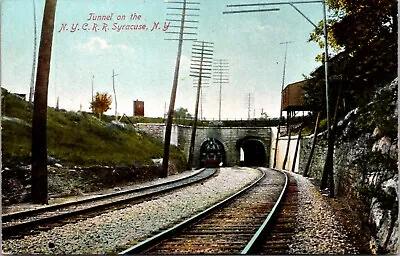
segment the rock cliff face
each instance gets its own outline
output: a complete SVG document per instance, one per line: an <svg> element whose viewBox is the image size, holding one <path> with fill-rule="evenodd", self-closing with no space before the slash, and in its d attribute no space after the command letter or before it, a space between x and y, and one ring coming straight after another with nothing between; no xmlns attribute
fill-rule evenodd
<svg viewBox="0 0 400 256"><path fill-rule="evenodd" d="M358 210L362 216L371 224L371 230L374 235L370 243L376 246L378 252L385 253L400 253L399 239L398 200L399 196L398 183L398 81L397 77L392 83L377 90L372 102L363 107L352 110L338 124L334 156L335 194L339 197L345 198L353 208ZM312 178L320 179L325 158L326 141L324 134L320 134L309 174ZM300 172L304 169L313 138L305 138L302 143L302 156L300 160Z"/></svg>

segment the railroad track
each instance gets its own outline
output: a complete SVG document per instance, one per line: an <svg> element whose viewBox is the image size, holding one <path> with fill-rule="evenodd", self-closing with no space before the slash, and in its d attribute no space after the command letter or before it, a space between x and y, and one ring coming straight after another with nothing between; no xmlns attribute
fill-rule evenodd
<svg viewBox="0 0 400 256"><path fill-rule="evenodd" d="M290 254L290 250L289 246L295 231L297 207L298 193L297 183L294 177L288 174L289 179L286 193L278 210L269 223L266 231L260 239L260 243L247 253L262 255L286 255Z"/></svg>
<svg viewBox="0 0 400 256"><path fill-rule="evenodd" d="M95 216L102 213L125 207L134 203L138 203L163 193L205 180L209 178L216 173L217 169L211 168L206 168L190 176L167 182L160 184L154 185L107 194L85 199L79 201L60 204L24 211L2 215L2 231L3 239L23 237L23 236L37 233L42 230L46 230L69 223L75 222L79 220Z"/></svg>
<svg viewBox="0 0 400 256"><path fill-rule="evenodd" d="M263 176L255 182L234 195L196 215L133 246L124 250L119 254L241 254L239 253L247 254L260 249L265 240L266 228L269 227L274 215L279 207L286 190L288 178L285 173L270 169L262 168Z"/></svg>

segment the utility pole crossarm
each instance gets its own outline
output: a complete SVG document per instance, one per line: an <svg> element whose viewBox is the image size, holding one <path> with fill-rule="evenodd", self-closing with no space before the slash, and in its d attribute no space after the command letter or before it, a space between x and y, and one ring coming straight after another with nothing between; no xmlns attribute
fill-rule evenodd
<svg viewBox="0 0 400 256"><path fill-rule="evenodd" d="M305 4L318 3L322 4L323 10L324 53L325 83L326 110L327 129L328 145L328 150L324 167L323 175L321 181L321 189L325 188L327 184L326 178L329 173L331 181L330 184L330 195L332 198L334 194L333 169L333 136L331 132L331 126L330 122L331 116L330 110L329 87L329 67L328 38L327 27L326 0L308 0L306 1L277 2L249 4L235 4L227 5L228 8L241 7L254 7L258 6L281 5L290 5L306 19L315 28L317 28L316 24L314 23L299 10L294 4ZM252 12L257 11L258 10L245 10L241 11L222 12L225 13ZM275 161L274 164L275 167Z"/></svg>
<svg viewBox="0 0 400 256"><path fill-rule="evenodd" d="M292 3L289 5L291 6L305 18L310 24L314 26L315 29L317 29L317 25L313 22L303 13Z"/></svg>
<svg viewBox="0 0 400 256"><path fill-rule="evenodd" d="M164 143L164 149L162 167L162 172L161 177L168 177L168 170L169 156L172 127L174 111L178 82L178 78L180 66L181 57L183 41L186 40L191 40L196 41L196 38L184 38L185 29L197 29L197 26L186 26L187 22L195 23L199 23L194 20L188 20L187 17L195 17L199 15L191 13L187 13L187 6L194 5L199 5L199 2L193 2L184 0L182 1L170 1L169 4L178 4L181 6L179 10L182 10L181 14L167 14L173 16L179 16L182 18L179 20L180 26L172 24L170 28L175 28L179 29L179 38L166 38L165 40L178 40L178 50L176 60L174 75L173 83L171 91L170 102L168 110L167 117L165 132ZM195 36L195 34L191 34L189 35Z"/></svg>
<svg viewBox="0 0 400 256"><path fill-rule="evenodd" d="M258 12L263 12L274 11L278 11L281 9L277 8L272 8L268 9L263 9L247 10L231 11L224 11L223 14L230 14L241 13Z"/></svg>
<svg viewBox="0 0 400 256"><path fill-rule="evenodd" d="M232 4L226 6L228 7L249 7L258 6L275 5L282 5L299 4L316 3L322 3L325 1L321 0L311 0L307 1L300 1L282 2L277 2L261 3L243 4Z"/></svg>
<svg viewBox="0 0 400 256"><path fill-rule="evenodd" d="M188 19L188 17L198 17L200 15L192 12L197 12L201 9L197 7L193 8L187 6L194 5L199 5L199 2L181 1L169 1L168 4L178 4L178 6L172 7L167 7L167 9L172 11L166 15L170 17L165 20L173 23L169 26L173 31L166 31L166 34L173 35L179 35L179 38L165 38L165 40L174 41L181 41L179 40L188 41L196 41L197 32L185 32L185 30L191 29L195 30L199 27L195 26L186 26L187 23L196 24L200 22L198 20ZM179 22L181 25L174 25L174 22ZM174 11L179 11L182 10L182 13L174 13ZM191 37L182 37L185 35L189 36ZM180 19L177 18L180 17Z"/></svg>
<svg viewBox="0 0 400 256"><path fill-rule="evenodd" d="M310 0L312 1L307 1L287 2L276 2L266 3L246 4L237 4L227 5L228 8L241 7L253 7L260 6L281 5L289 5L291 6L298 12L315 28L317 28L317 25L308 18L300 9L295 6L295 4L318 3L324 3L324 1L322 0ZM262 9L246 10L230 11L226 11L222 13L224 14L242 13L255 12L276 11L277 11L281 10L278 8L275 8L271 9Z"/></svg>

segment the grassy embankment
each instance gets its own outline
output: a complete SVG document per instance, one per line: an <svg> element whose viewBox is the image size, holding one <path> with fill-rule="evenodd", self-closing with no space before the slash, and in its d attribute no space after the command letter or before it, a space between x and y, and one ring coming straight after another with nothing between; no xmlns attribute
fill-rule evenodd
<svg viewBox="0 0 400 256"><path fill-rule="evenodd" d="M112 118L104 116L102 122L90 113L82 113L70 112L48 108L47 123L48 145L48 155L60 160L61 164L67 166L90 166L97 165L120 166L143 165L152 164L151 158L161 158L163 153L163 143L144 134L140 134L130 125L118 126L111 123ZM3 166L18 164L30 162L31 148L31 130L33 105L13 95L2 89L2 156ZM171 148L171 158L177 164L183 166L185 161L184 156L177 148Z"/></svg>

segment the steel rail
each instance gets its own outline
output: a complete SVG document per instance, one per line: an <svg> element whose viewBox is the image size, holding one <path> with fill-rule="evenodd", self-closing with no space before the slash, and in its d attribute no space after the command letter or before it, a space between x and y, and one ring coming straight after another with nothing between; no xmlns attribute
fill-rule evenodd
<svg viewBox="0 0 400 256"><path fill-rule="evenodd" d="M270 221L275 217L276 211L279 206L286 191L288 184L288 175L284 172L280 170L273 168L272 167L273 170L278 171L284 174L285 178L285 182L282 190L275 204L263 223L257 231L250 240L249 242L242 251L241 254L247 254L254 253L255 248L260 244L260 240L264 237L264 235L266 232L266 228L270 225Z"/></svg>
<svg viewBox="0 0 400 256"><path fill-rule="evenodd" d="M157 184L121 191L116 192L108 194L95 196L77 201L69 202L42 207L34 209L22 211L6 214L2 214L1 218L3 223L5 222L9 222L10 220L19 218L48 211L68 207L73 205L77 205L108 198L119 196L135 192L143 191L147 189L150 189L167 185L187 179L191 178L203 172L207 168L203 168L198 171L188 176L179 178L178 179L165 182Z"/></svg>
<svg viewBox="0 0 400 256"><path fill-rule="evenodd" d="M131 201L140 200L144 198L167 192L187 185L189 184L185 183L177 186L169 187L156 191L154 191L124 199L117 201L110 202L103 204L92 206L82 209L72 211L65 213L60 214L46 217L30 221L25 222L21 222L17 224L9 226L2 227L2 236L11 236L24 230L51 222L55 222L55 221L92 212L104 209L108 209L114 206L123 204L127 203ZM208 169L215 169L210 174L200 179L195 181L196 182L206 179L210 177L216 173L216 169L212 168L204 168L201 172L195 173L198 175ZM168 182L157 185L161 188L163 186L170 185L170 183L179 182L176 180L173 182ZM186 180L187 179L193 178L193 174L190 178L186 176ZM180 181L185 178L181 178ZM153 185L148 187L154 187Z"/></svg>
<svg viewBox="0 0 400 256"><path fill-rule="evenodd" d="M117 254L137 254L146 250L168 237L170 235L183 229L192 224L196 221L203 218L209 214L213 211L229 203L235 199L239 196L246 192L260 182L265 177L266 173L262 171L262 175L255 181L238 192L206 209L203 211L177 224L172 227L157 234Z"/></svg>

